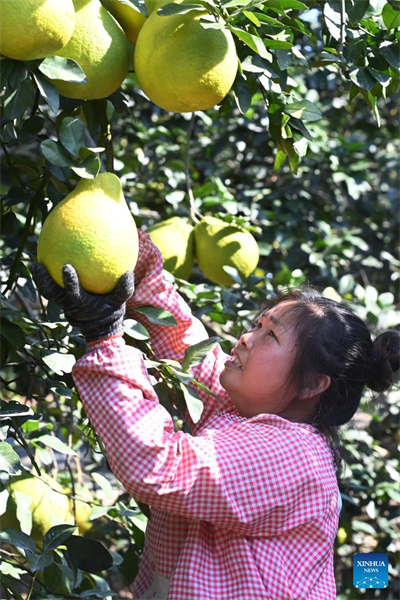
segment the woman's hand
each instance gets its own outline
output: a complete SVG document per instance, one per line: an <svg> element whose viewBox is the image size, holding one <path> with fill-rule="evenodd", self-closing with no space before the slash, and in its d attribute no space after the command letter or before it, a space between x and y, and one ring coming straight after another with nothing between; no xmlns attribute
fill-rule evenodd
<svg viewBox="0 0 400 600"><path fill-rule="evenodd" d="M60 287L50 276L46 268L41 263L34 263L31 267L32 275L40 294L49 300L62 306L66 318L71 325L79 328L89 343L94 341L122 334L122 325L126 302L132 295L134 291L134 273L128 270L121 278L116 288L110 293L106 295L97 295L86 292L80 284L77 273L73 266L69 264L63 266L63 280L65 288Z"/></svg>

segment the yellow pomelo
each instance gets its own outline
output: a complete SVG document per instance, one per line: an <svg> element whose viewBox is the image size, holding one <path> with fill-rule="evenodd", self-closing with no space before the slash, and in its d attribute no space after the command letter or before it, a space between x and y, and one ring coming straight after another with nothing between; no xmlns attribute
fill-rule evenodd
<svg viewBox="0 0 400 600"><path fill-rule="evenodd" d="M100 0L104 6L114 17L119 23L124 31L126 36L131 42L136 43L139 32L146 20L146 16L140 12L133 4L124 4L116 0Z"/></svg>
<svg viewBox="0 0 400 600"><path fill-rule="evenodd" d="M67 97L87 100L105 98L118 89L125 78L129 68L131 53L131 46L120 26L114 18L104 7L99 0L74 0L76 25L72 37L56 55L72 59L78 63L85 73L87 79L87 83L78 83L53 80L52 82L57 88L60 94Z"/></svg>
<svg viewBox="0 0 400 600"><path fill-rule="evenodd" d="M79 533L83 535L92 529L94 523L90 521L91 511L91 506L88 502L93 502L93 497L89 489L83 486L77 486L75 490L76 499L75 500L75 510L76 524L79 529ZM74 502L72 498L70 498L70 507L72 516L74 516L74 511L73 506ZM72 490L68 490L71 494L72 494ZM83 498L81 500L77 498Z"/></svg>
<svg viewBox="0 0 400 600"><path fill-rule="evenodd" d="M158 248L162 255L165 269L169 271L175 276L184 279L189 279L193 267L194 259L194 228L186 221L179 217L173 217L149 228L148 232L153 242Z"/></svg>
<svg viewBox="0 0 400 600"><path fill-rule="evenodd" d="M135 70L140 87L153 103L170 112L191 112L210 108L221 102L232 87L238 68L238 59L232 33L226 29L205 29L200 23L200 19L209 13L196 11L172 16L158 16L157 11L166 1L157 4L140 31L135 48L134 59Z"/></svg>
<svg viewBox="0 0 400 600"><path fill-rule="evenodd" d="M31 535L37 544L41 544L43 537L48 530L53 526L61 524L73 524L73 520L71 512L69 499L61 485L44 472L41 477L37 477L27 474L12 478L8 487L9 494L6 511L1 517L1 529L12 528L20 529L20 524L17 515L17 509L16 492L23 494L27 497L21 496L24 504L32 514L32 528Z"/></svg>
<svg viewBox="0 0 400 600"><path fill-rule="evenodd" d="M72 0L0 0L0 54L18 60L33 60L53 55L66 45L73 33L75 24L75 13Z"/></svg>
<svg viewBox="0 0 400 600"><path fill-rule="evenodd" d="M241 277L245 279L254 271L258 263L259 257L258 245L251 233L237 225L229 224L217 218L206 216L194 227L195 245L195 254L199 265L205 276L213 282L223 286L230 286L235 282L223 269L224 265L236 268Z"/></svg>
<svg viewBox="0 0 400 600"><path fill-rule="evenodd" d="M54 280L63 288L62 269L66 263L72 264L77 271L82 285L87 291L97 294L106 294L113 290L124 272L135 269L138 253L138 235L135 223L124 198L120 181L117 176L111 173L102 173L93 179L82 179L73 191L53 209L45 221L38 241L38 259L47 269Z"/></svg>

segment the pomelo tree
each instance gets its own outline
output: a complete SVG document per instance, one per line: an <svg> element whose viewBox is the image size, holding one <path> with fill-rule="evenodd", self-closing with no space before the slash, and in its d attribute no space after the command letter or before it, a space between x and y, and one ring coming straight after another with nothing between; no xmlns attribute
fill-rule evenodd
<svg viewBox="0 0 400 600"><path fill-rule="evenodd" d="M105 171L117 173L136 224L146 230L176 216L193 225L210 215L253 233L261 255L255 271L244 281L235 268L226 270L235 283L221 286L207 279L197 261L185 280L167 272L210 332L210 343L189 349L184 364L151 365L160 401L172 413L177 428L187 427L180 414L186 405L195 420L202 410L189 369L217 341L229 352L235 338L266 297L283 287L306 280L347 301L378 330L399 326L398 287L400 260L398 253L398 109L400 1L396 0L231 0L165 4L156 9L163 18L201 11L203 28L225 28L234 38L240 67L232 87L220 105L193 113L167 113L145 96L136 78L132 61L120 88L103 98L80 99L63 96L71 84L85 86L89 75L82 64L64 54L18 61L5 55L1 59L2 260L1 283L1 413L0 466L3 486L0 495L0 515L9 510L10 483L26 469L36 478L47 472L71 501L71 518L47 531L39 547L32 537L32 510L28 494L13 494L19 528L3 530L0 573L5 598L107 598L123 589L126 594L140 562L148 509L129 498L110 472L100 440L89 423L70 374L74 363L85 351L84 338L65 321L59 307L38 297L28 267L36 258L38 236L47 215L82 179L90 179ZM352 557L355 552L387 552L392 567L389 590L379 590L381 598L398 596L394 556L396 548L395 512L398 501L398 400L393 392L384 404L365 396L359 417L341 432L346 468L340 484L344 502L336 550L336 568L339 599L364 597L352 587ZM125 320L125 339L150 356L148 333L137 322ZM74 526L83 503L90 510L91 528L83 537ZM125 10L147 17L151 8L139 0L119 0ZM171 315L144 308L150 318L174 326Z"/></svg>

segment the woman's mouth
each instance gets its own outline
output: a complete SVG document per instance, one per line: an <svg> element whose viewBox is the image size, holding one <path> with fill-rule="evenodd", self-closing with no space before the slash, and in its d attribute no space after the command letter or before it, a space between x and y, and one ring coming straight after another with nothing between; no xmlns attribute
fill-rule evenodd
<svg viewBox="0 0 400 600"><path fill-rule="evenodd" d="M237 356L236 355L232 355L227 361L228 364L237 368L242 369L244 369L243 368Z"/></svg>

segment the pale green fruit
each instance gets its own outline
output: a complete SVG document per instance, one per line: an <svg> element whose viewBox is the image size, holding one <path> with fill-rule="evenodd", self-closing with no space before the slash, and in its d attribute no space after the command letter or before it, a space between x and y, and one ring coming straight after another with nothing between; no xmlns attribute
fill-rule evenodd
<svg viewBox="0 0 400 600"><path fill-rule="evenodd" d="M141 29L136 43L134 55L134 66L139 85L151 101L165 110L173 112L191 112L208 109L220 103L228 93L234 82L238 67L238 60L233 34L226 28L206 28L200 23L201 19L208 17L208 13L195 10L182 14L160 16L157 12L163 4L167 4L168 0L159 1ZM178 0L174 3L183 3Z"/></svg>
<svg viewBox="0 0 400 600"><path fill-rule="evenodd" d="M245 229L237 225L227 223L217 218L208 216L203 218L201 222L195 225L194 231L195 243L195 254L200 268L206 277L215 283L224 286L231 286L235 282L223 269L224 265L236 268L242 279L246 279L256 269L259 259L259 251L257 243L253 236Z"/></svg>
<svg viewBox="0 0 400 600"><path fill-rule="evenodd" d="M74 0L75 12L75 27L72 38L56 55L72 59L79 64L85 73L87 79L86 83L80 83L57 80L52 81L61 95L71 98L88 100L105 98L118 89L127 75L131 58L131 46L123 30L114 18L98 0Z"/></svg>
<svg viewBox="0 0 400 600"><path fill-rule="evenodd" d="M51 211L44 224L38 242L38 261L46 267L52 278L63 288L62 267L67 263L71 264L76 270L83 288L87 291L96 294L107 294L115 288L122 275L127 271L133 271L136 265L138 254L138 235L136 225L124 198L120 180L114 173L102 173L93 179L82 179L73 191Z"/></svg>
<svg viewBox="0 0 400 600"><path fill-rule="evenodd" d="M104 7L111 13L121 26L124 31L126 36L131 42L136 43L138 35L145 22L147 17L143 14L132 4L125 4L118 1L120 0L101 0Z"/></svg>
<svg viewBox="0 0 400 600"><path fill-rule="evenodd" d="M179 217L173 217L149 228L148 232L153 242L158 248L162 255L165 269L171 272L174 276L184 279L189 279L193 267L194 259L194 228L186 221Z"/></svg>
<svg viewBox="0 0 400 600"><path fill-rule="evenodd" d="M75 25L75 13L72 0L0 0L0 53L12 59L28 61L47 57L57 53L66 45L73 33Z"/></svg>
<svg viewBox="0 0 400 600"><path fill-rule="evenodd" d="M31 535L35 542L40 545L46 532L53 526L61 524L73 524L73 518L71 514L69 499L61 485L45 473L38 477L28 474L12 478L8 487L9 495L6 511L1 517L1 529L12 528L20 529L20 524L17 518L17 513L16 492L20 492L32 500L28 509L32 515L32 528Z"/></svg>

